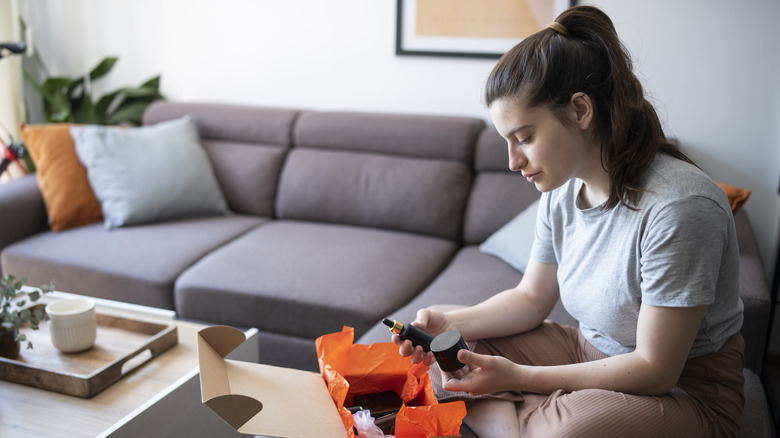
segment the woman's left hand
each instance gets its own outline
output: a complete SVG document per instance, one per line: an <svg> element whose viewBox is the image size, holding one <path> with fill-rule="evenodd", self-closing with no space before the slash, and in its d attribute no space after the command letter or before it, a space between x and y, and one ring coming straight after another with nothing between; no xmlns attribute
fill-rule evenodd
<svg viewBox="0 0 780 438"><path fill-rule="evenodd" d="M519 383L513 380L517 378L520 371L520 366L501 356L482 355L468 350L463 349L458 352L458 359L467 366L453 373L442 372L442 387L448 391L464 391L474 395L478 395L516 389Z"/></svg>

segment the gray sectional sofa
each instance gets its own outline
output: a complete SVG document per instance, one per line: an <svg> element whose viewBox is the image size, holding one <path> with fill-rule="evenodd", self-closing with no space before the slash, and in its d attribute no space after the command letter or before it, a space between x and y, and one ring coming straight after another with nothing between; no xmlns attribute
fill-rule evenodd
<svg viewBox="0 0 780 438"><path fill-rule="evenodd" d="M34 174L0 186L0 257L2 272L27 277L30 284L39 285L54 279L59 290L175 310L180 318L261 329L261 362L305 369L317 369L313 339L349 324L363 343L390 340L388 331L379 321L386 316L411 322L418 308L434 303L473 304L518 283L522 274L499 259L481 252L478 245L540 196L533 186L507 169L505 143L481 119L392 114L326 112L216 104L156 103L145 112L145 125L190 115L195 122L232 215L179 220L106 230L100 222L55 233L47 228L45 207ZM755 239L744 210L736 214L741 256L741 294L745 303L746 391L745 437L771 433L767 404L760 378L769 314L769 295ZM551 317L561 323L575 323L559 305Z"/></svg>

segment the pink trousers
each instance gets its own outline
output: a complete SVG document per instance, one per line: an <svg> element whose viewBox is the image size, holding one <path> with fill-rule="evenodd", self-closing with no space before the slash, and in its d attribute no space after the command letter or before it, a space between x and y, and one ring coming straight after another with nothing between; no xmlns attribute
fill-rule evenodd
<svg viewBox="0 0 780 438"><path fill-rule="evenodd" d="M738 435L744 404L743 385L744 341L738 332L730 338L718 352L690 359L686 363L677 386L664 396L642 396L597 389L568 392L557 390L536 408L520 418L521 437L600 437L734 437ZM579 363L608 357L585 340L578 329L546 321L538 329L504 338L480 340L470 346L476 353L505 356L516 363L545 366ZM510 392L477 397L442 390L439 369L434 367L431 374L436 394L440 400L464 399L468 402L481 398L499 398L522 402L522 394Z"/></svg>

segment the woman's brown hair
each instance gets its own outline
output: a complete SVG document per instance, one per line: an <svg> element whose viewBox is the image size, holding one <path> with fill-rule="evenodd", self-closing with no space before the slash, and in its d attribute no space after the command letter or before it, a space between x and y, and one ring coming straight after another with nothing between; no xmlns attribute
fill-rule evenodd
<svg viewBox="0 0 780 438"><path fill-rule="evenodd" d="M641 84L633 72L630 56L618 37L611 19L599 9L589 6L576 6L565 11L555 20L566 29L548 27L524 39L501 58L487 79L485 90L485 103L489 106L499 98L521 98L529 108L544 104L566 124L563 112L576 92L585 92L592 101L595 111L593 134L595 139L601 146L601 161L610 178L610 195L603 208L610 209L621 203L633 209L642 193L638 183L659 151L690 163L694 163L667 140L655 109L645 98Z"/></svg>

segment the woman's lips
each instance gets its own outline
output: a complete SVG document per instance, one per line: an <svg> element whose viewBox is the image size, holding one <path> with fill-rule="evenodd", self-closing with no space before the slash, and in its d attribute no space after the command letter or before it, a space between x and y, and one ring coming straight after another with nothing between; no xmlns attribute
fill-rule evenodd
<svg viewBox="0 0 780 438"><path fill-rule="evenodd" d="M527 180L527 181L531 183L535 182L536 177L538 176L540 172L535 172L537 173L529 174L523 174L523 175Z"/></svg>

